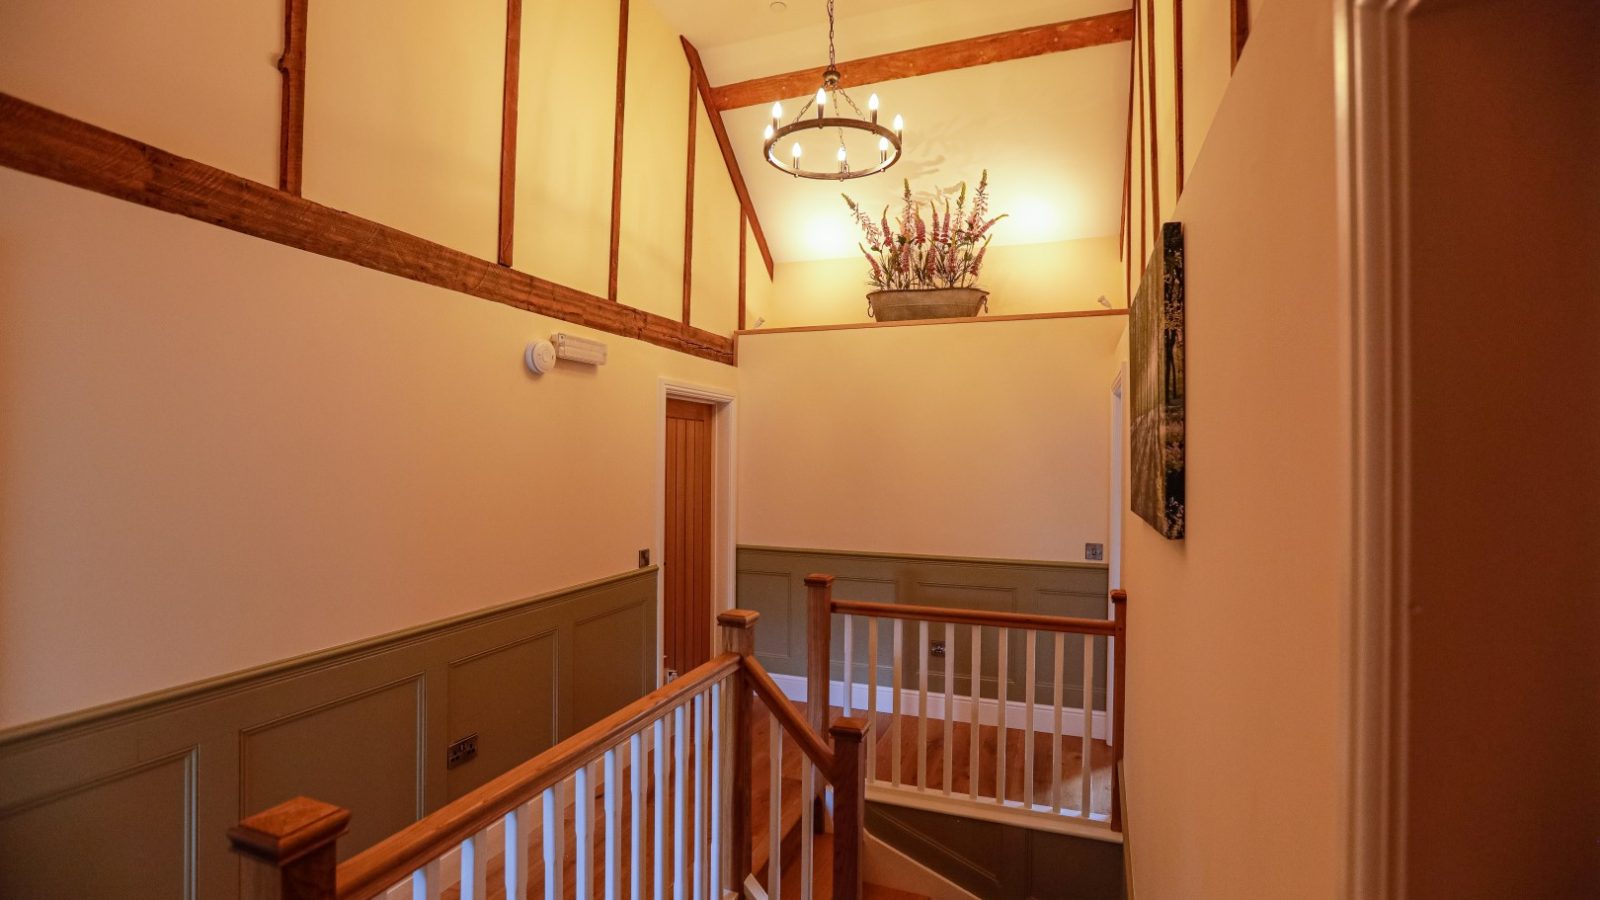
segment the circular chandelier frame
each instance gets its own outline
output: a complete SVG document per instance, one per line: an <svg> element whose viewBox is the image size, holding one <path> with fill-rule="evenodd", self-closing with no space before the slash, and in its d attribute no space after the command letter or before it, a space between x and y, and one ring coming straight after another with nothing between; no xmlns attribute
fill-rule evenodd
<svg viewBox="0 0 1600 900"><path fill-rule="evenodd" d="M826 117L806 119L803 114L800 118L775 130L764 142L763 153L769 164L791 176L811 179L840 181L877 174L891 168L901 157L902 135L890 128L873 121L848 117ZM887 140L890 148L887 157L868 169L850 169L846 163L838 171L808 170L784 163L775 155L773 148L785 137L809 129L845 128L869 132Z"/></svg>

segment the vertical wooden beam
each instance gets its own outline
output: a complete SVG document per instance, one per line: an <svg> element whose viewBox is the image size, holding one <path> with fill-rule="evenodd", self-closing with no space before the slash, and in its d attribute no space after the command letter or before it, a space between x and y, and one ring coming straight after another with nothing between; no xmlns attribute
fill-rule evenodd
<svg viewBox="0 0 1600 900"><path fill-rule="evenodd" d="M281 190L299 196L302 192L302 174L307 18L307 0L285 0L284 50L278 61L278 68L282 76L279 172Z"/></svg>
<svg viewBox="0 0 1600 900"><path fill-rule="evenodd" d="M1133 262L1133 273L1142 273L1148 251L1146 240L1148 231L1149 190L1146 181L1149 156L1146 148L1148 135L1148 120L1146 116L1146 87L1144 70L1141 57L1145 33L1144 18L1138 14L1138 6L1136 1L1133 8L1135 13L1135 34L1133 45L1135 74L1137 83L1138 109L1140 128L1139 156L1141 179L1141 201L1139 213L1139 253ZM1132 294L1130 289L1129 301L1131 310Z"/></svg>
<svg viewBox="0 0 1600 900"><path fill-rule="evenodd" d="M1231 0L1230 7L1230 72L1235 68L1244 46L1248 38L1250 26L1248 0Z"/></svg>
<svg viewBox="0 0 1600 900"><path fill-rule="evenodd" d="M522 0L507 0L507 19L505 45L500 174L498 250L498 262L505 267L513 265L513 244L515 201L515 186L518 120L517 116L519 83Z"/></svg>
<svg viewBox="0 0 1600 900"><path fill-rule="evenodd" d="M612 189L608 289L608 299L618 301L618 280L620 241L624 136L624 123L629 22L629 0L620 0L617 72L615 94L615 106Z"/></svg>
<svg viewBox="0 0 1600 900"><path fill-rule="evenodd" d="M1181 197L1184 186L1186 165L1184 146L1184 91L1183 0L1173 0L1173 35L1175 150L1177 162L1176 181L1177 196Z"/></svg>
<svg viewBox="0 0 1600 900"><path fill-rule="evenodd" d="M730 782L732 802L728 815L729 869L724 886L743 897L743 888L752 868L752 761L754 749L752 692L745 666L741 666L730 678L731 716L731 740L729 751L732 767ZM753 629L759 617L755 610L735 610L724 611L718 617L723 639L723 651L739 654L747 663L753 653Z"/></svg>
<svg viewBox="0 0 1600 900"><path fill-rule="evenodd" d="M806 575L808 633L806 649L807 657L807 721L813 731L820 736L828 734L831 639L832 592L833 576L822 574Z"/></svg>
<svg viewBox="0 0 1600 900"><path fill-rule="evenodd" d="M686 325L690 323L691 310L694 213L696 148L699 93L691 73L688 110L687 140L685 218L683 265L682 322Z"/></svg>
<svg viewBox="0 0 1600 900"><path fill-rule="evenodd" d="M744 330L746 326L747 244L746 234L747 228L747 218L741 206L739 221L738 290L738 303L737 326L739 330Z"/></svg>
<svg viewBox="0 0 1600 900"><path fill-rule="evenodd" d="M1158 89L1156 66L1156 34L1154 16L1155 9L1154 0L1146 0L1146 21L1145 25L1146 59L1148 69L1149 115L1152 215L1152 225L1158 229L1162 220L1160 201L1160 175Z"/></svg>
<svg viewBox="0 0 1600 900"><path fill-rule="evenodd" d="M243 820L227 831L231 847L241 858L241 900L332 900L336 895L337 839L347 831L351 815L348 810L304 797L297 797Z"/></svg>
<svg viewBox="0 0 1600 900"><path fill-rule="evenodd" d="M1110 817L1110 825L1113 831L1119 832L1123 830L1120 773L1125 751L1125 731L1124 726L1126 702L1127 638L1127 593L1119 589L1111 592L1115 630L1115 658L1112 676L1114 697L1112 713L1113 717L1112 726L1113 756ZM1088 733L1088 720L1086 716L1084 733Z"/></svg>
<svg viewBox="0 0 1600 900"><path fill-rule="evenodd" d="M834 769L829 776L834 788L833 899L838 900L860 900L863 896L862 864L864 856L865 781L864 776L866 750L865 741L870 726L866 720L855 718L841 718L829 728L834 747Z"/></svg>

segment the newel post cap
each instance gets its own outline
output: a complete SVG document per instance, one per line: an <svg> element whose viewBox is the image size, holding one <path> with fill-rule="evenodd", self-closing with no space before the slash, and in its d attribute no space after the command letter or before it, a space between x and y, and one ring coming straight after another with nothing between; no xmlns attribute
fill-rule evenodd
<svg viewBox="0 0 1600 900"><path fill-rule="evenodd" d="M244 819L228 831L229 840L236 851L281 867L334 842L347 831L351 813L347 809L305 797L297 797Z"/></svg>
<svg viewBox="0 0 1600 900"><path fill-rule="evenodd" d="M824 587L831 586L835 580L833 575L813 573L805 576L804 583L809 587Z"/></svg>
<svg viewBox="0 0 1600 900"><path fill-rule="evenodd" d="M863 741L871 726L869 721L856 717L841 717L833 721L829 728L830 735L837 740Z"/></svg>
<svg viewBox="0 0 1600 900"><path fill-rule="evenodd" d="M731 609L719 613L717 617L718 624L725 627L744 629L749 629L754 627L760 616L758 611L746 609Z"/></svg>

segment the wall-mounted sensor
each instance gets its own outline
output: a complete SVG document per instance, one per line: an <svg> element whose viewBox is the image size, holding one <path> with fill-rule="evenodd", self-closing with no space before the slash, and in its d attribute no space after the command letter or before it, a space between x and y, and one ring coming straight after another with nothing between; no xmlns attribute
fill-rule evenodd
<svg viewBox="0 0 1600 900"><path fill-rule="evenodd" d="M607 347L603 343L558 332L550 338L554 345L556 355L559 359L596 366L605 364L607 357Z"/></svg>
<svg viewBox="0 0 1600 900"><path fill-rule="evenodd" d="M536 374L543 374L548 372L554 367L557 357L557 352L553 342L542 340L537 340L527 345L524 356L527 367Z"/></svg>

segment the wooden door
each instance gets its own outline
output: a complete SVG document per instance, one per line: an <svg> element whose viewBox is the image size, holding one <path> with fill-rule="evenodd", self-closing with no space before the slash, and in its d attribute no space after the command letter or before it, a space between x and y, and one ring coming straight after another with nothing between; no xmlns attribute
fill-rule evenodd
<svg viewBox="0 0 1600 900"><path fill-rule="evenodd" d="M711 601L714 451L713 444L713 408L706 404L668 398L666 425L664 554L662 577L664 581L663 642L665 667L682 675L711 657Z"/></svg>

